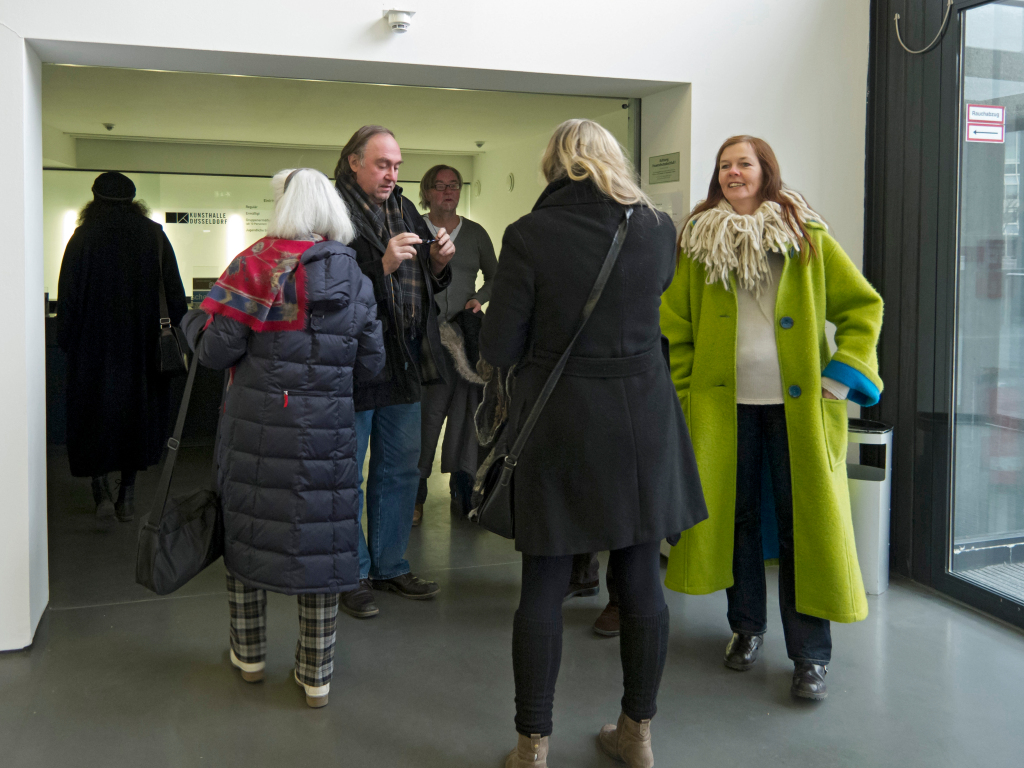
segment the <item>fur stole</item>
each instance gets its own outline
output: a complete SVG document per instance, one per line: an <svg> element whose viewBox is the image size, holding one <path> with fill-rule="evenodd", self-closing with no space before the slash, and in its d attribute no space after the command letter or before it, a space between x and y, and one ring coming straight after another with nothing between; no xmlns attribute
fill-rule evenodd
<svg viewBox="0 0 1024 768"><path fill-rule="evenodd" d="M465 341L463 331L458 325L448 322L441 322L439 326L440 339L455 365L456 371L463 379L473 384L484 386L485 382L470 363L465 347Z"/></svg>
<svg viewBox="0 0 1024 768"><path fill-rule="evenodd" d="M720 281L729 289L729 273L734 273L739 287L751 291L759 297L763 288L771 283L772 277L768 257L770 250L785 254L797 247L803 234L789 225L778 203L766 201L751 215L738 215L725 199L715 207L702 213L690 221L683 234L681 248L688 256L706 268L708 286ZM816 222L826 226L820 216L811 209L799 193L783 188L779 194L794 204L800 223Z"/></svg>

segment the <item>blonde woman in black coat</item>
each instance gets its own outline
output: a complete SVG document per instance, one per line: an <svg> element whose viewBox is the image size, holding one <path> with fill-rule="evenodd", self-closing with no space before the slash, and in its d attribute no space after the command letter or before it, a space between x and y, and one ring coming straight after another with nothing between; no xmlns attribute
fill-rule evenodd
<svg viewBox="0 0 1024 768"><path fill-rule="evenodd" d="M518 365L509 426L521 425L578 325L585 304L627 208L632 208L627 235L608 283L572 353L567 366L520 457L514 478L516 548L523 553L522 593L512 632L518 744L506 760L506 768L546 766L554 691L561 655L561 606L570 578L574 554L609 550L620 594L624 695L618 724L604 726L598 739L604 751L632 766L653 766L649 729L668 644L668 610L662 595L659 544L707 517L690 441L663 350L659 319L660 296L672 281L676 263L674 226L668 216L655 211L640 188L619 144L607 130L590 120L569 120L555 131L541 164L548 185L532 212L506 229L489 309L481 334L480 355L496 367Z"/></svg>

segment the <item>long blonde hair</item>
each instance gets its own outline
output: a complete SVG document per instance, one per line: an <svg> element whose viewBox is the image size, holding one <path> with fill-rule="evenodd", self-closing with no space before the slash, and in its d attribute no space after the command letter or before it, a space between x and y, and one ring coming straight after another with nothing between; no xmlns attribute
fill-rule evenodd
<svg viewBox="0 0 1024 768"><path fill-rule="evenodd" d="M541 169L548 183L567 177L574 181L592 180L601 192L623 205L641 204L653 208L652 202L637 184L635 172L622 148L612 134L600 124L588 119L569 119L557 127L550 140L542 160Z"/></svg>

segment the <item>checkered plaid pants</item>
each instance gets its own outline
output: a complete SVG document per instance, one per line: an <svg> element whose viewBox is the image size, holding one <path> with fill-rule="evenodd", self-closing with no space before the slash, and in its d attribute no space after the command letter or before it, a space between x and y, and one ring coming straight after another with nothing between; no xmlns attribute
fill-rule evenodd
<svg viewBox="0 0 1024 768"><path fill-rule="evenodd" d="M299 680L309 686L321 686L329 683L332 677L339 597L335 594L302 594L297 596L299 616L299 638L296 651L296 669ZM256 663L264 660L266 655L266 590L249 588L229 573L226 578L230 611L230 646L239 660L246 663Z"/></svg>

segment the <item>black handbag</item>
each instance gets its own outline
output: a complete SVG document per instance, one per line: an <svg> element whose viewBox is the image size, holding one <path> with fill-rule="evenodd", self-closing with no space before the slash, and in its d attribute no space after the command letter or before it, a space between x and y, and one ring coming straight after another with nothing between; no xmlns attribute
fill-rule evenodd
<svg viewBox="0 0 1024 768"><path fill-rule="evenodd" d="M600 297L611 273L627 234L632 209L627 207L624 217L617 230L600 272L584 307L577 330L549 376L528 417L511 448L507 448L508 425L502 430L495 447L496 457L483 481L481 492L482 499L479 505L476 520L481 527L506 538L515 538L515 532L512 477L521 453L546 404L561 376L574 346Z"/></svg>
<svg viewBox="0 0 1024 768"><path fill-rule="evenodd" d="M158 339L158 369L160 373L167 375L183 375L189 370L189 349L186 338L180 328L173 326L168 309L165 284L163 274L163 235L161 234L158 240L160 327Z"/></svg>
<svg viewBox="0 0 1024 768"><path fill-rule="evenodd" d="M224 548L223 521L217 494L210 490L199 490L168 500L169 489L198 364L193 355L173 435L168 441L168 454L165 460L153 505L139 532L136 565L136 582L159 595L170 594L185 584L221 556Z"/></svg>

